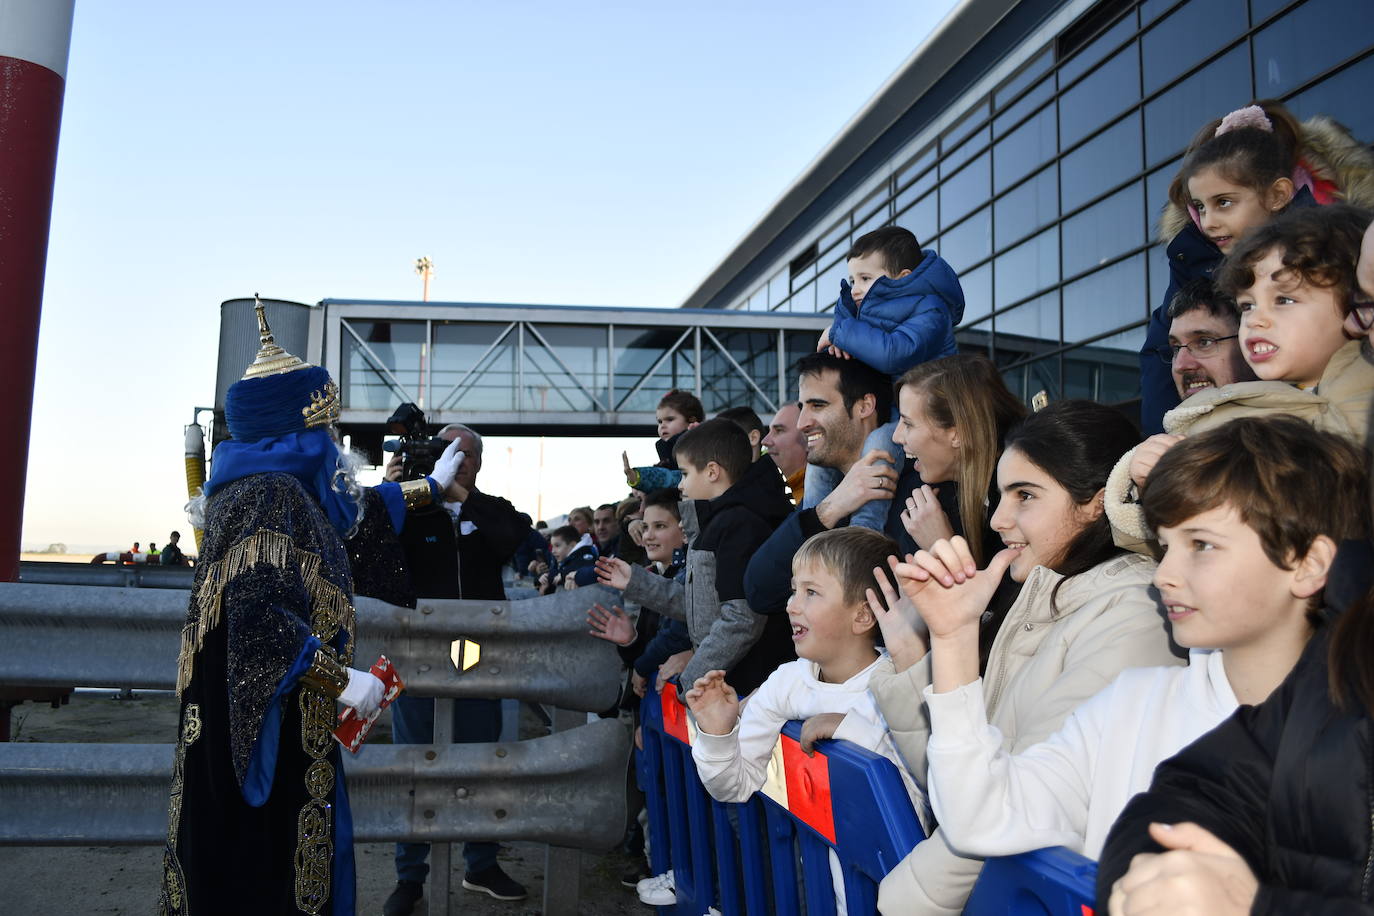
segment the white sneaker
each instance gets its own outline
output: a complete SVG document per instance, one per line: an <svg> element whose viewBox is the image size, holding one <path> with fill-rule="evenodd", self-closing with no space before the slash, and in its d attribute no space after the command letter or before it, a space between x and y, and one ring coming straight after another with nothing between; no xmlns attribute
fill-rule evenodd
<svg viewBox="0 0 1374 916"><path fill-rule="evenodd" d="M722 916L721 911L712 906L713 907L709 907L705 916Z"/></svg>
<svg viewBox="0 0 1374 916"><path fill-rule="evenodd" d="M669 906L676 903L676 896L672 869L664 874L645 879L638 884L636 888L638 896L642 903L652 906Z"/></svg>

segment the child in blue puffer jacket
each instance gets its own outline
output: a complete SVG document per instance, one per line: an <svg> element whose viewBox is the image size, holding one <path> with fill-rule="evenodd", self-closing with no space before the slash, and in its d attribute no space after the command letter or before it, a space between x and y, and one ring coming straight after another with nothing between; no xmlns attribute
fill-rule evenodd
<svg viewBox="0 0 1374 916"><path fill-rule="evenodd" d="M857 359L897 380L916 364L958 353L953 330L964 314L964 294L953 268L932 250L922 250L913 232L891 225L858 237L847 254L848 281L842 281L831 327L821 334L817 348L841 357ZM803 508L814 507L832 491L843 476L836 470L808 464ZM887 452L900 472L903 453L891 438L896 425L895 406L893 416L866 439L863 454L877 448ZM882 531L890 506L874 499L853 514L849 523Z"/></svg>

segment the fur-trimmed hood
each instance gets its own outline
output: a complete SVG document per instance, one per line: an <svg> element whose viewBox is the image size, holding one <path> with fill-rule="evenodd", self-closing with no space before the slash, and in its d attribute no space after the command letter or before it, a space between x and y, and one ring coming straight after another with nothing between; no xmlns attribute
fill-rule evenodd
<svg viewBox="0 0 1374 916"><path fill-rule="evenodd" d="M1318 183L1335 185L1335 199L1374 208L1374 151L1354 138L1346 127L1330 117L1319 115L1301 123L1303 145L1300 151L1300 164ZM1168 244L1191 220L1188 212L1171 201L1166 201L1161 212L1158 228L1158 241ZM1318 195L1318 202L1324 202Z"/></svg>

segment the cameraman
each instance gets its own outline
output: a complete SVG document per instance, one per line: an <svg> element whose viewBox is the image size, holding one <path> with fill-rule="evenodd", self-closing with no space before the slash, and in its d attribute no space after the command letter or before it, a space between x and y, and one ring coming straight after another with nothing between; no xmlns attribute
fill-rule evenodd
<svg viewBox="0 0 1374 916"><path fill-rule="evenodd" d="M528 527L509 501L480 492L475 482L482 463L482 438L463 424L449 424L437 434L447 441L459 440L464 457L446 494L452 500L439 507L408 513L400 536L416 595L421 597L505 600L501 571L525 536ZM466 842L463 851L466 867L462 886L505 901L525 898L526 890L503 871L497 861L497 842ZM428 871L429 844L401 843L396 846L397 885L383 907L385 916L408 916L422 895ZM454 701L453 743L494 742L500 740L501 712L499 699L459 699ZM402 694L393 704L393 742L400 744L427 744L433 741L434 700ZM404 457L400 453L387 464L387 480L401 480Z"/></svg>

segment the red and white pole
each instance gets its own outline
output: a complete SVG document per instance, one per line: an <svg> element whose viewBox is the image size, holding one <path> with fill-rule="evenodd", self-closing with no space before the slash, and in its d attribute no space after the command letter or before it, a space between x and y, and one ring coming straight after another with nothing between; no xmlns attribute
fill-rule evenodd
<svg viewBox="0 0 1374 916"><path fill-rule="evenodd" d="M0 449L0 581L17 581L36 357L59 132L72 23L74 0L0 0L0 164L0 306L5 327L0 336L0 424L4 441Z"/></svg>

